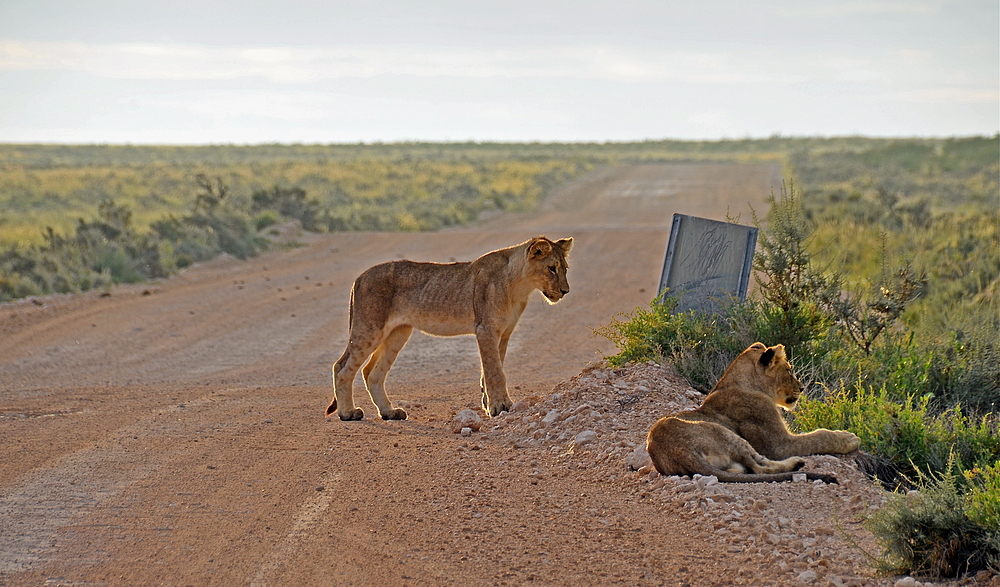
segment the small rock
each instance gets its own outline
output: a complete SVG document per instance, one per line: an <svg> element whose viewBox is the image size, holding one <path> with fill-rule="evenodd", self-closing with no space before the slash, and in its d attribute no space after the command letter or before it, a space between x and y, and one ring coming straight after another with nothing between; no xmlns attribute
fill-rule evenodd
<svg viewBox="0 0 1000 587"><path fill-rule="evenodd" d="M534 405L538 402L540 398L536 396L530 396L522 399L514 403L511 408L510 412L521 412Z"/></svg>
<svg viewBox="0 0 1000 587"><path fill-rule="evenodd" d="M685 480L677 483L675 488L678 493L684 493L693 491L697 489L697 484L690 481Z"/></svg>
<svg viewBox="0 0 1000 587"><path fill-rule="evenodd" d="M714 485L718 484L718 479L716 476L712 475L707 476L695 475L695 481L701 488L705 488Z"/></svg>
<svg viewBox="0 0 1000 587"><path fill-rule="evenodd" d="M460 431L461 436L466 436L464 437L470 436L472 432L472 428L470 427L462 427Z"/></svg>
<svg viewBox="0 0 1000 587"><path fill-rule="evenodd" d="M456 414L451 423L451 429L453 433L461 433L463 428L469 428L476 431L480 430L482 426L482 418L478 413L471 409L463 409Z"/></svg>
<svg viewBox="0 0 1000 587"><path fill-rule="evenodd" d="M575 444L580 445L586 444L594 441L597 437L597 433L592 430L585 430L576 435L574 439Z"/></svg>
<svg viewBox="0 0 1000 587"><path fill-rule="evenodd" d="M554 409L549 411L546 416L542 419L542 423L546 426L553 423L558 419L559 415L559 410Z"/></svg>
<svg viewBox="0 0 1000 587"><path fill-rule="evenodd" d="M633 470L637 470L651 463L651 460L646 448L645 444L640 444L626 459L626 464Z"/></svg>
<svg viewBox="0 0 1000 587"><path fill-rule="evenodd" d="M796 483L803 483L807 481L807 475L804 473L793 473L792 477L792 481Z"/></svg>
<svg viewBox="0 0 1000 587"><path fill-rule="evenodd" d="M810 569L802 572L797 576L797 582L800 584L812 584L817 580L818 576L816 572Z"/></svg>
<svg viewBox="0 0 1000 587"><path fill-rule="evenodd" d="M894 583L894 587L917 587L918 583L912 576L906 576L899 579Z"/></svg>

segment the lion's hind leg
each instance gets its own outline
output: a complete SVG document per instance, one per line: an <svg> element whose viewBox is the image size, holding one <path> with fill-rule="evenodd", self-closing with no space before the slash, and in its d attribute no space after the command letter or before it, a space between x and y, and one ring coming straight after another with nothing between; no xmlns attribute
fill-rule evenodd
<svg viewBox="0 0 1000 587"><path fill-rule="evenodd" d="M383 420L402 420L407 418L407 413L402 408L394 408L387 396L384 384L387 375L399 353L407 342L413 331L413 326L404 325L394 329L376 349L363 369L363 375L369 394L376 405Z"/></svg>
<svg viewBox="0 0 1000 587"><path fill-rule="evenodd" d="M358 372L382 341L383 336L381 331L357 332L352 328L349 342L343 354L333 366L334 399L325 411L328 416L336 412L341 420L347 421L354 420L362 420L364 416L363 411L355 406L353 395L353 382Z"/></svg>
<svg viewBox="0 0 1000 587"><path fill-rule="evenodd" d="M805 460L800 457L791 457L778 461L771 460L760 454L754 449L750 443L730 430L716 424L718 437L728 448L728 457L732 463L731 467L720 466L719 468L730 472L737 473L747 472L757 474L783 473L797 470L805 464Z"/></svg>
<svg viewBox="0 0 1000 587"><path fill-rule="evenodd" d="M353 381L364 360L369 356L350 342L342 357L333 365L332 374L333 372L334 395L333 400L326 410L327 417L336 412L341 420L362 420L364 416L363 411L355 406L353 396Z"/></svg>
<svg viewBox="0 0 1000 587"><path fill-rule="evenodd" d="M759 470L754 470L755 473L777 473L782 472L797 471L805 465L805 459L797 456L791 457L778 461L774 461L767 458L762 455L756 454L755 460Z"/></svg>

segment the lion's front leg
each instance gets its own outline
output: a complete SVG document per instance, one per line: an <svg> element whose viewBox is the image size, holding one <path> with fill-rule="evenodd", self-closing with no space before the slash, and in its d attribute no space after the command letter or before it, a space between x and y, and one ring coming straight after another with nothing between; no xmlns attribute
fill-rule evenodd
<svg viewBox="0 0 1000 587"><path fill-rule="evenodd" d="M487 413L492 417L498 416L502 411L509 411L512 404L507 392L505 375L503 369L503 363L500 350L500 337L496 331L486 326L478 326L475 332L480 353L482 368L483 406Z"/></svg>
<svg viewBox="0 0 1000 587"><path fill-rule="evenodd" d="M783 459L793 456L804 456L820 454L845 454L850 453L858 449L860 445L860 439L851 432L837 430L819 429L812 432L801 434L789 434L787 439L783 446L776 447L768 457L775 459Z"/></svg>

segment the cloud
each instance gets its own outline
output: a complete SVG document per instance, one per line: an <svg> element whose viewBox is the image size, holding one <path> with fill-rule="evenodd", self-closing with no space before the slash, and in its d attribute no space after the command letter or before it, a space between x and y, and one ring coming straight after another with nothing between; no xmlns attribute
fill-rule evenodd
<svg viewBox="0 0 1000 587"><path fill-rule="evenodd" d="M890 99L900 102L918 104L955 104L1000 103L1000 92L996 89L966 88L944 88L922 89L904 92L899 92L892 95Z"/></svg>
<svg viewBox="0 0 1000 587"><path fill-rule="evenodd" d="M781 60L777 54L762 60L759 56L721 52L699 52L597 45L492 49L417 45L340 46L318 47L238 47L198 45L138 44L94 44L0 40L0 70L71 70L111 79L222 80L244 77L260 77L275 83L303 83L330 79L387 75L474 78L492 77L640 81L660 80L715 84L777 81L779 75L764 63Z"/></svg>
<svg viewBox="0 0 1000 587"><path fill-rule="evenodd" d="M935 2L899 1L881 1L868 0L861 2L838 2L806 3L796 2L795 6L779 8L774 11L785 16L821 18L841 16L859 16L915 14L926 15L938 12L938 7Z"/></svg>

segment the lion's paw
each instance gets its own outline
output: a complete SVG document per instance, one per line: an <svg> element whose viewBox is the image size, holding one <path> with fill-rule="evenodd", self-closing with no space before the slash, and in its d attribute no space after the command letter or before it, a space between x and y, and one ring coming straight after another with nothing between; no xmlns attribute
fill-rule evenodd
<svg viewBox="0 0 1000 587"><path fill-rule="evenodd" d="M383 420L403 420L407 419L407 415L406 411L400 408L396 408L385 414L379 414Z"/></svg>
<svg viewBox="0 0 1000 587"><path fill-rule="evenodd" d="M483 405L484 407L491 417L495 417L499 416L501 412L505 411L509 412L512 405L512 401L508 398L503 401L498 402L490 406Z"/></svg>
<svg viewBox="0 0 1000 587"><path fill-rule="evenodd" d="M841 431L843 443L844 453L848 453L853 452L860 447L860 438L854 434L846 431Z"/></svg>
<svg viewBox="0 0 1000 587"><path fill-rule="evenodd" d="M364 416L363 410L359 408L355 408L352 410L346 411L346 413L342 412L338 413L339 418L343 421L350 421L363 420Z"/></svg>

